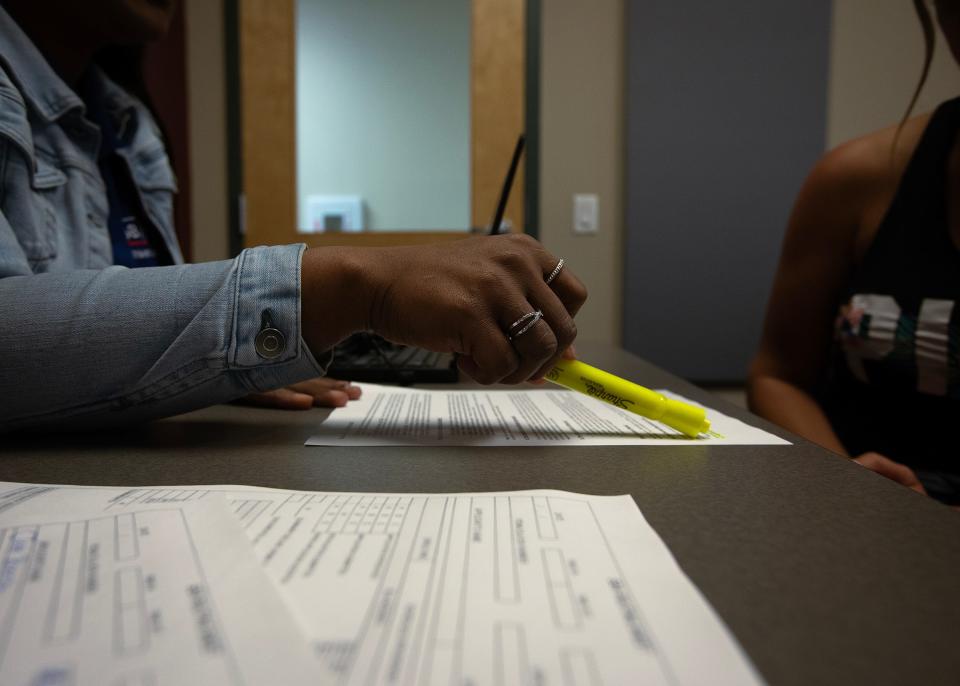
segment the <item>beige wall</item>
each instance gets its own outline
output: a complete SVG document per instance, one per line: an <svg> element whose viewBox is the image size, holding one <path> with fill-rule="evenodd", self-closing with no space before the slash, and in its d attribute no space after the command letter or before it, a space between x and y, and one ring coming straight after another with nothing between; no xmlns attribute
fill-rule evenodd
<svg viewBox="0 0 960 686"><path fill-rule="evenodd" d="M193 245L193 259L197 262L229 258L227 187L226 87L223 6L222 0L185 0L186 41L190 144Z"/></svg>
<svg viewBox="0 0 960 686"><path fill-rule="evenodd" d="M622 329L622 293L624 101L624 0L596 0L586 3L575 0L545 0L543 4L543 30L541 128L541 240L556 254L565 256L590 289L590 298L578 319L581 337L619 343ZM827 146L895 123L902 115L918 78L923 56L922 35L909 0L834 0L827 119ZM941 101L960 94L960 73L940 35L931 74L916 111L928 111ZM593 191L601 197L599 234L581 237L572 233L572 194Z"/></svg>
<svg viewBox="0 0 960 686"><path fill-rule="evenodd" d="M591 295L577 319L581 338L619 344L621 339L622 285L624 131L624 0L546 0L542 3L541 132L540 238L553 253L564 257L587 286ZM576 193L597 193L600 199L599 232L594 235L574 235L572 228L572 196Z"/></svg>
<svg viewBox="0 0 960 686"><path fill-rule="evenodd" d="M827 138L828 147L897 122L902 117L919 77L924 53L921 29L909 0L835 0L833 9ZM919 113L933 109L940 102L960 93L960 71L953 61L942 35L938 35L936 52L930 77L915 111Z"/></svg>

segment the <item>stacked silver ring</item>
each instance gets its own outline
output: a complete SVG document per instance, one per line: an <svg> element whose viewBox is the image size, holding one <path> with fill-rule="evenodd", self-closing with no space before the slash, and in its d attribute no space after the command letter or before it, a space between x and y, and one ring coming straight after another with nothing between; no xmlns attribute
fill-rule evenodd
<svg viewBox="0 0 960 686"><path fill-rule="evenodd" d="M527 313L514 322L508 329L507 334L508 340L513 340L521 336L527 332L538 322L542 319L543 315L541 309Z"/></svg>
<svg viewBox="0 0 960 686"><path fill-rule="evenodd" d="M546 284L550 284L560 273L564 265L564 259L560 258L556 266L553 270L545 279Z"/></svg>
<svg viewBox="0 0 960 686"><path fill-rule="evenodd" d="M543 318L543 314L542 310L536 310L525 314L510 325L507 331L507 336L508 340L512 341L526 333L531 329ZM545 283L549 285L561 272L565 261L561 257L551 273L545 277Z"/></svg>

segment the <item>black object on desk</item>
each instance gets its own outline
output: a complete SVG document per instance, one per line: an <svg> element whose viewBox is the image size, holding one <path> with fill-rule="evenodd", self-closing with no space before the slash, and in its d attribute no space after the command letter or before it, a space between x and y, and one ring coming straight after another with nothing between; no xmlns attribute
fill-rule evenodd
<svg viewBox="0 0 960 686"><path fill-rule="evenodd" d="M420 348L395 344L373 334L362 333L353 335L338 347L333 361L327 371L328 375L335 378L358 382L410 385L416 383L456 383L459 377L455 356L449 353L439 353Z"/></svg>

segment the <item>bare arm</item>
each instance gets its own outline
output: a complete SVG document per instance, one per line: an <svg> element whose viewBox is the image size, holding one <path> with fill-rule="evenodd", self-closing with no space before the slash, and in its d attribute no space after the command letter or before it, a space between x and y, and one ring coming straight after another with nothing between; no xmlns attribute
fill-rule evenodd
<svg viewBox="0 0 960 686"><path fill-rule="evenodd" d="M791 216L765 319L760 345L751 367L748 384L750 408L756 413L834 452L847 454L836 433L812 393L826 366L837 307L854 264L856 237L869 184L857 146L845 146L824 157L812 171L799 194Z"/></svg>
<svg viewBox="0 0 960 686"><path fill-rule="evenodd" d="M873 238L900 176L929 117L924 115L908 122L894 161L890 157L893 128L844 145L825 156L811 172L798 197L791 216L766 315L759 349L751 366L748 385L750 407L754 412L832 451L849 456L823 410L812 394L826 367L837 309L858 257ZM877 453L870 452L854 457L856 463L920 493L926 492L912 469Z"/></svg>

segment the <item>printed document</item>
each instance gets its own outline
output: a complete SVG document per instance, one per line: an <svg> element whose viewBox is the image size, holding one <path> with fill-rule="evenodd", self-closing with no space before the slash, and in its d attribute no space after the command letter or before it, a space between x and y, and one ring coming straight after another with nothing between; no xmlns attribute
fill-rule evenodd
<svg viewBox="0 0 960 686"><path fill-rule="evenodd" d="M113 500L125 490L2 484L0 488L0 683L12 686L64 685L151 686L194 684L315 684L316 665L309 646L270 579L266 575L223 496L116 507Z"/></svg>
<svg viewBox="0 0 960 686"><path fill-rule="evenodd" d="M789 444L785 440L709 408L705 408L712 432L693 439L667 426L574 391L537 389L487 390L427 390L360 384L364 393L361 398L331 412L305 444L332 446L390 446L411 445L516 447L521 446L618 445ZM662 389L662 394L690 403L694 402Z"/></svg>
<svg viewBox="0 0 960 686"><path fill-rule="evenodd" d="M234 486L93 490L113 516L158 507L227 498L265 570L275 583L314 648L316 684L585 684L762 684L730 633L679 567L629 496L601 497L554 491L435 495L300 492ZM274 657L273 640L264 643L263 654Z"/></svg>

